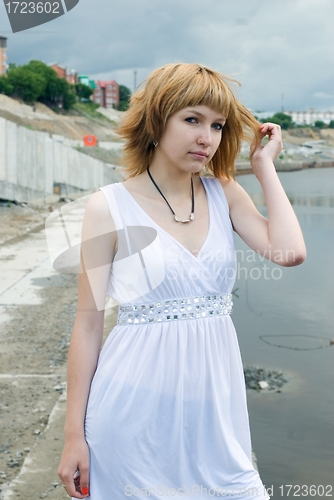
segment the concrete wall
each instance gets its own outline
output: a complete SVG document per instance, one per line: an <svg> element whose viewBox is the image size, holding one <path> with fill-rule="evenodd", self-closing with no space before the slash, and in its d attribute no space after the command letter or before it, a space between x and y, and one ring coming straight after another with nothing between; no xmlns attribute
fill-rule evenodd
<svg viewBox="0 0 334 500"><path fill-rule="evenodd" d="M93 190L104 185L121 180L121 177L113 165L109 165L84 154L51 138L48 133L33 131L0 117L0 198L26 202L49 195L54 194L54 185L60 186L64 193L80 190Z"/></svg>

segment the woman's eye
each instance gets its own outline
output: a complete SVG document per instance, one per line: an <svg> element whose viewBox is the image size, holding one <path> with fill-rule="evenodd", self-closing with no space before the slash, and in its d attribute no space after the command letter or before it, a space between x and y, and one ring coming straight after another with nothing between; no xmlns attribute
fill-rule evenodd
<svg viewBox="0 0 334 500"><path fill-rule="evenodd" d="M213 129L214 128L219 131L223 129L223 125L219 123L214 123L213 125Z"/></svg>
<svg viewBox="0 0 334 500"><path fill-rule="evenodd" d="M197 121L198 120L194 117L189 117L185 119L187 122L192 123L196 123Z"/></svg>

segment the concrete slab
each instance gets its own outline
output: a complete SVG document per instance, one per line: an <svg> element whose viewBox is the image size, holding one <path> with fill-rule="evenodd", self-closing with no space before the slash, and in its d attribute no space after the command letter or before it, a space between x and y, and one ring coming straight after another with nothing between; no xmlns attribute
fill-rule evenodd
<svg viewBox="0 0 334 500"><path fill-rule="evenodd" d="M10 183L14 183L14 184L18 183L17 174L17 126L14 122L6 121L6 167L7 175L6 180Z"/></svg>
<svg viewBox="0 0 334 500"><path fill-rule="evenodd" d="M7 180L6 159L7 155L6 151L7 147L6 134L6 121L4 118L0 117L0 135L1 139L0 144L0 180Z"/></svg>
<svg viewBox="0 0 334 500"><path fill-rule="evenodd" d="M4 291L0 296L0 304L4 305L8 304L13 305L34 305L41 304L44 300L39 296L38 292L47 286L47 281L51 275L55 275L57 271L52 271L49 266L49 257L42 264L35 267L32 271L27 273ZM14 271L10 277L12 277L16 274Z"/></svg>
<svg viewBox="0 0 334 500"><path fill-rule="evenodd" d="M45 230L38 233L33 233L11 244L9 243L0 247L0 274L2 278L0 284L0 305L25 305L41 304L41 299L38 293L47 283L48 278L56 273L52 267L45 239Z"/></svg>

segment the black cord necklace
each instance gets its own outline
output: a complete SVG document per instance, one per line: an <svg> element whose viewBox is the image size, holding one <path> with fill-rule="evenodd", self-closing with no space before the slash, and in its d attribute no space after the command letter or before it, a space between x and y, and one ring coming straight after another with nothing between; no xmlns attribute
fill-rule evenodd
<svg viewBox="0 0 334 500"><path fill-rule="evenodd" d="M175 221L179 222L184 223L190 222L194 220L194 195L193 180L191 177L191 192L192 204L191 213L188 220L181 220L175 213L171 206L154 180L151 174L148 165L147 170L148 174L151 180L154 185L166 202L174 216Z"/></svg>

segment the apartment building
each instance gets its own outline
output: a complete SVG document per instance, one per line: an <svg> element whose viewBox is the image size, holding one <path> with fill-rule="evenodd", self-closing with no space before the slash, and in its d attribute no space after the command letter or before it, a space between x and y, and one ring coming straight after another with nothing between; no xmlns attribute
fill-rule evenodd
<svg viewBox="0 0 334 500"><path fill-rule="evenodd" d="M50 67L55 70L59 78L64 78L68 83L73 84L79 83L78 82L78 74L74 69L70 70L67 70L67 68L62 66L58 65L58 63L52 63L54 64L49 64Z"/></svg>
<svg viewBox="0 0 334 500"><path fill-rule="evenodd" d="M8 67L7 60L7 56L6 52L7 48L7 38L5 37L0 36L0 75L2 75L6 73Z"/></svg>
<svg viewBox="0 0 334 500"><path fill-rule="evenodd" d="M288 111L284 113L292 117L292 121L298 125L314 125L316 121L322 121L328 125L334 118L334 111L319 111L312 109L308 111Z"/></svg>
<svg viewBox="0 0 334 500"><path fill-rule="evenodd" d="M99 81L95 81L95 86L92 98L93 101L103 107L108 108L116 108L119 103L119 88L118 84L113 80L107 81L103 81L97 80Z"/></svg>

